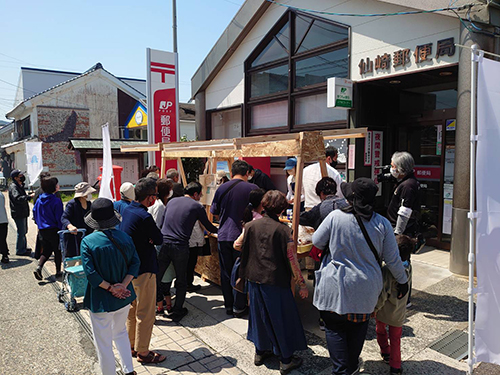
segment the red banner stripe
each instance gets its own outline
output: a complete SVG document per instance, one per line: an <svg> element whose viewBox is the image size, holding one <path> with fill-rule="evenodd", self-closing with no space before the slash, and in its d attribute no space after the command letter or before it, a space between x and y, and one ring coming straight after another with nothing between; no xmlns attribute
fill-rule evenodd
<svg viewBox="0 0 500 375"><path fill-rule="evenodd" d="M160 73L169 74L175 75L175 71L166 70L160 69L151 68L151 72L156 72Z"/></svg>
<svg viewBox="0 0 500 375"><path fill-rule="evenodd" d="M174 69L175 71L175 65L159 63L155 62L151 62L151 66L158 67L166 68L170 69Z"/></svg>

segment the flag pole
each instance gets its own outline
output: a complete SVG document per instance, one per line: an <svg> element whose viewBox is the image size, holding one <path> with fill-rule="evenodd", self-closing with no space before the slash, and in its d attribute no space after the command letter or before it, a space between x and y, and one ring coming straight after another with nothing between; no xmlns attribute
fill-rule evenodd
<svg viewBox="0 0 500 375"><path fill-rule="evenodd" d="M477 101L477 81L478 59L478 44L473 44L471 48L471 82L470 127L470 199L469 222L469 254L468 258L469 268L469 280L468 295L469 299L468 322L468 358L467 362L469 367L468 374L472 375L475 361L474 358L474 280L476 237L476 225L477 221L476 208L476 159L477 137L476 127Z"/></svg>

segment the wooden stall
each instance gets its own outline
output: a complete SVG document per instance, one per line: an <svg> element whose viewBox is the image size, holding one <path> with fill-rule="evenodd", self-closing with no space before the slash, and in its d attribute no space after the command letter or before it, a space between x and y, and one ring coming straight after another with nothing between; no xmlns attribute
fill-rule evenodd
<svg viewBox="0 0 500 375"><path fill-rule="evenodd" d="M305 163L319 161L323 177L327 175L324 141L332 139L357 138L366 138L367 128L358 128L356 129L347 129L305 132L258 136L241 138L202 141L179 143L166 143L142 146L121 146L121 152L131 152L162 151L161 176L165 176L165 167L167 160L177 160L178 168L184 186L187 182L182 164L181 157L191 157L205 158L211 161L210 173L216 174L217 161L228 161L229 170L235 158L248 157L297 157L295 195L300 197L302 189L302 173ZM211 241L213 255L199 258L196 270L202 277L220 285L220 279L218 257L215 237ZM300 210L294 210L292 222L294 240L297 244ZM210 208L207 204L207 213Z"/></svg>

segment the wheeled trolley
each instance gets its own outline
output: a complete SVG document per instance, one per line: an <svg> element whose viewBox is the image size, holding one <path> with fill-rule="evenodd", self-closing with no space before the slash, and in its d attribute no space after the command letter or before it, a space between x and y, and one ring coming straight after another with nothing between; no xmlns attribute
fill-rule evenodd
<svg viewBox="0 0 500 375"><path fill-rule="evenodd" d="M76 234L67 230L62 230L58 232L60 239L60 246L62 255L63 275L63 280L61 289L58 294L59 302L64 302L64 296L69 293L69 300L65 304L66 309L70 312L76 311L76 301L75 297L82 297L85 293L87 285L87 280L84 272L83 267L80 249L80 245L81 241L85 235L87 229L78 229ZM67 255L67 247L68 241L72 241L74 240L76 244L76 254L69 257Z"/></svg>

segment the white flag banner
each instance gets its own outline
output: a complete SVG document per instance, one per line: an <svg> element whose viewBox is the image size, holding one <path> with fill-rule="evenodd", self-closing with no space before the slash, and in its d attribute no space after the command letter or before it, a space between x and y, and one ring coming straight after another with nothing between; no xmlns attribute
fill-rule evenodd
<svg viewBox="0 0 500 375"><path fill-rule="evenodd" d="M114 201L111 189L111 184L113 177L112 159L110 137L109 128L109 124L107 123L102 126L103 152L103 163L102 176L99 194L99 198L106 198Z"/></svg>
<svg viewBox="0 0 500 375"><path fill-rule="evenodd" d="M42 154L42 142L26 142L25 145L26 153L26 157L27 173L29 181L29 185L31 186L37 181L39 176L43 169Z"/></svg>
<svg viewBox="0 0 500 375"><path fill-rule="evenodd" d="M478 361L500 364L500 298L500 188L500 104L500 63L480 56L478 69L477 100L477 119L478 137L476 170L477 208L478 216L476 233L477 301L475 330L476 356Z"/></svg>

